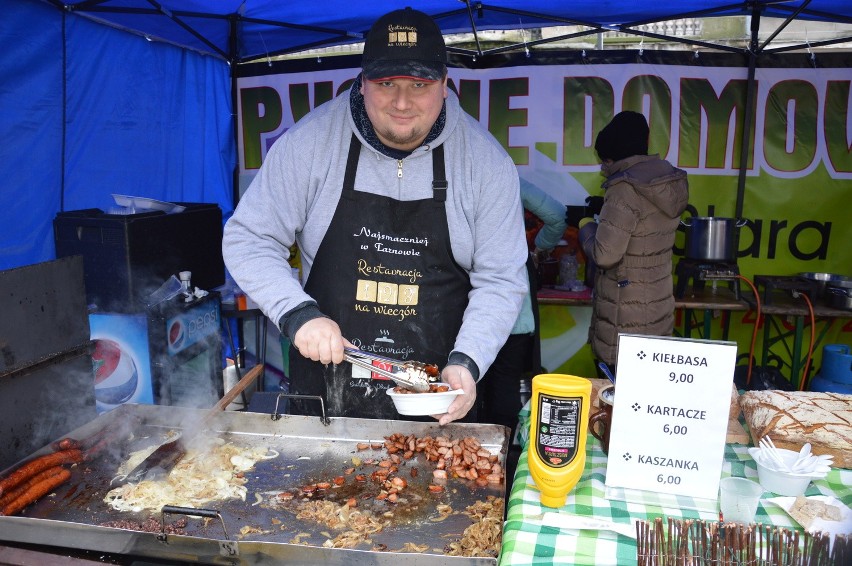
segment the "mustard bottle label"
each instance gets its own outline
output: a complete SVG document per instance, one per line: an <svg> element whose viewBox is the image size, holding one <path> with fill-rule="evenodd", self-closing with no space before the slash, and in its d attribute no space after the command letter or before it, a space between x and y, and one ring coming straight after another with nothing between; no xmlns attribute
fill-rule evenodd
<svg viewBox="0 0 852 566"><path fill-rule="evenodd" d="M582 397L554 397L541 393L538 398L538 423L534 445L541 461L554 468L565 467L573 461L578 452L582 401Z"/></svg>

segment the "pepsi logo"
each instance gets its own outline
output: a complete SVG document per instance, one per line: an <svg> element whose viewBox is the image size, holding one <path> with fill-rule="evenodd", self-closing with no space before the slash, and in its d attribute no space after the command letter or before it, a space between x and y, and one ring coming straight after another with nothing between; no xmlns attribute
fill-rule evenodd
<svg viewBox="0 0 852 566"><path fill-rule="evenodd" d="M137 365L132 356L115 341L106 339L95 340L95 348L92 356L95 379L95 398L98 403L113 406L129 401L135 393L139 382L139 378Z"/></svg>
<svg viewBox="0 0 852 566"><path fill-rule="evenodd" d="M174 349L178 349L184 342L186 335L185 327L180 320L173 320L170 325L168 331L168 336L169 346Z"/></svg>

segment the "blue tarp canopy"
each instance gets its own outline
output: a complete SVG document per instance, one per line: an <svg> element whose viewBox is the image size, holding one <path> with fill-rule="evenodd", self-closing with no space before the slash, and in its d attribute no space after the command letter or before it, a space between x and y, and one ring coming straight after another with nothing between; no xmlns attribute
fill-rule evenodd
<svg viewBox="0 0 852 566"><path fill-rule="evenodd" d="M233 62L361 41L372 23L389 9L409 5L432 15L446 34L567 25L580 25L586 28L580 35L611 31L635 32L639 24L683 18L733 16L766 17L852 23L852 3L848 0L761 0L734 2L715 0L677 0L671 3L642 0L498 0L490 2L475 2L467 0L436 0L393 2L330 0L315 2L260 0L86 0L66 3L50 0L66 10L159 40L204 53L213 54Z"/></svg>
<svg viewBox="0 0 852 566"><path fill-rule="evenodd" d="M478 65L488 65L489 55L525 45L482 48L477 35L482 31L578 24L580 28L571 37L618 31L663 39L638 27L643 24L673 19L740 15L751 17L752 42L746 48L718 45L718 49L739 52L752 68L757 54L773 50L772 42L756 43L756 29L772 16L770 39L794 19L852 24L852 0L761 0L753 1L683 0L660 2L629 0L501 0L483 4L464 0L382 1L325 0L320 2L269 0L82 0L65 3L54 0L0 0L0 140L0 270L55 258L52 222L58 212L91 208L108 209L114 193L175 202L219 203L226 217L233 210L237 161L233 92L240 63L271 56L362 41L372 22L385 11L410 5L432 15L446 33L474 33L473 49L453 48L456 57L476 57ZM699 47L714 47L701 41L670 38ZM840 38L809 44L809 48L852 39Z"/></svg>

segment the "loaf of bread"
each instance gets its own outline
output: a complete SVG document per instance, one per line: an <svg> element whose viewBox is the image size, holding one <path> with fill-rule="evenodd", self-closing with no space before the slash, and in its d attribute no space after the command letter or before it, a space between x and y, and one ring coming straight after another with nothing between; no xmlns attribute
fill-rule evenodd
<svg viewBox="0 0 852 566"><path fill-rule="evenodd" d="M833 455L833 467L852 468L852 395L822 392L793 392L776 390L746 391L738 399L754 445L764 436L769 436L777 447L798 451L807 442L811 443L813 454Z"/></svg>
<svg viewBox="0 0 852 566"><path fill-rule="evenodd" d="M729 414L729 421L738 421L741 410L739 403L739 394L736 385L732 384Z"/></svg>

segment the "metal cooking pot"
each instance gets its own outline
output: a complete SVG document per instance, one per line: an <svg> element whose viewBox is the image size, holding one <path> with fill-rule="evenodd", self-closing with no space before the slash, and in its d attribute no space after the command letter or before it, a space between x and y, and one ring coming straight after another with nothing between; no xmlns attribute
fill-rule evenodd
<svg viewBox="0 0 852 566"><path fill-rule="evenodd" d="M747 221L743 219L739 219L715 217L692 217L681 222L686 228L686 239L685 254L686 258L695 260L732 262L736 262L735 236L734 229L744 226Z"/></svg>
<svg viewBox="0 0 852 566"><path fill-rule="evenodd" d="M808 272L801 272L799 276L812 281L816 282L817 288L817 296L821 298L826 298L826 287L829 285L834 285L838 283L844 284L847 282L852 281L849 277L843 275L830 273Z"/></svg>

